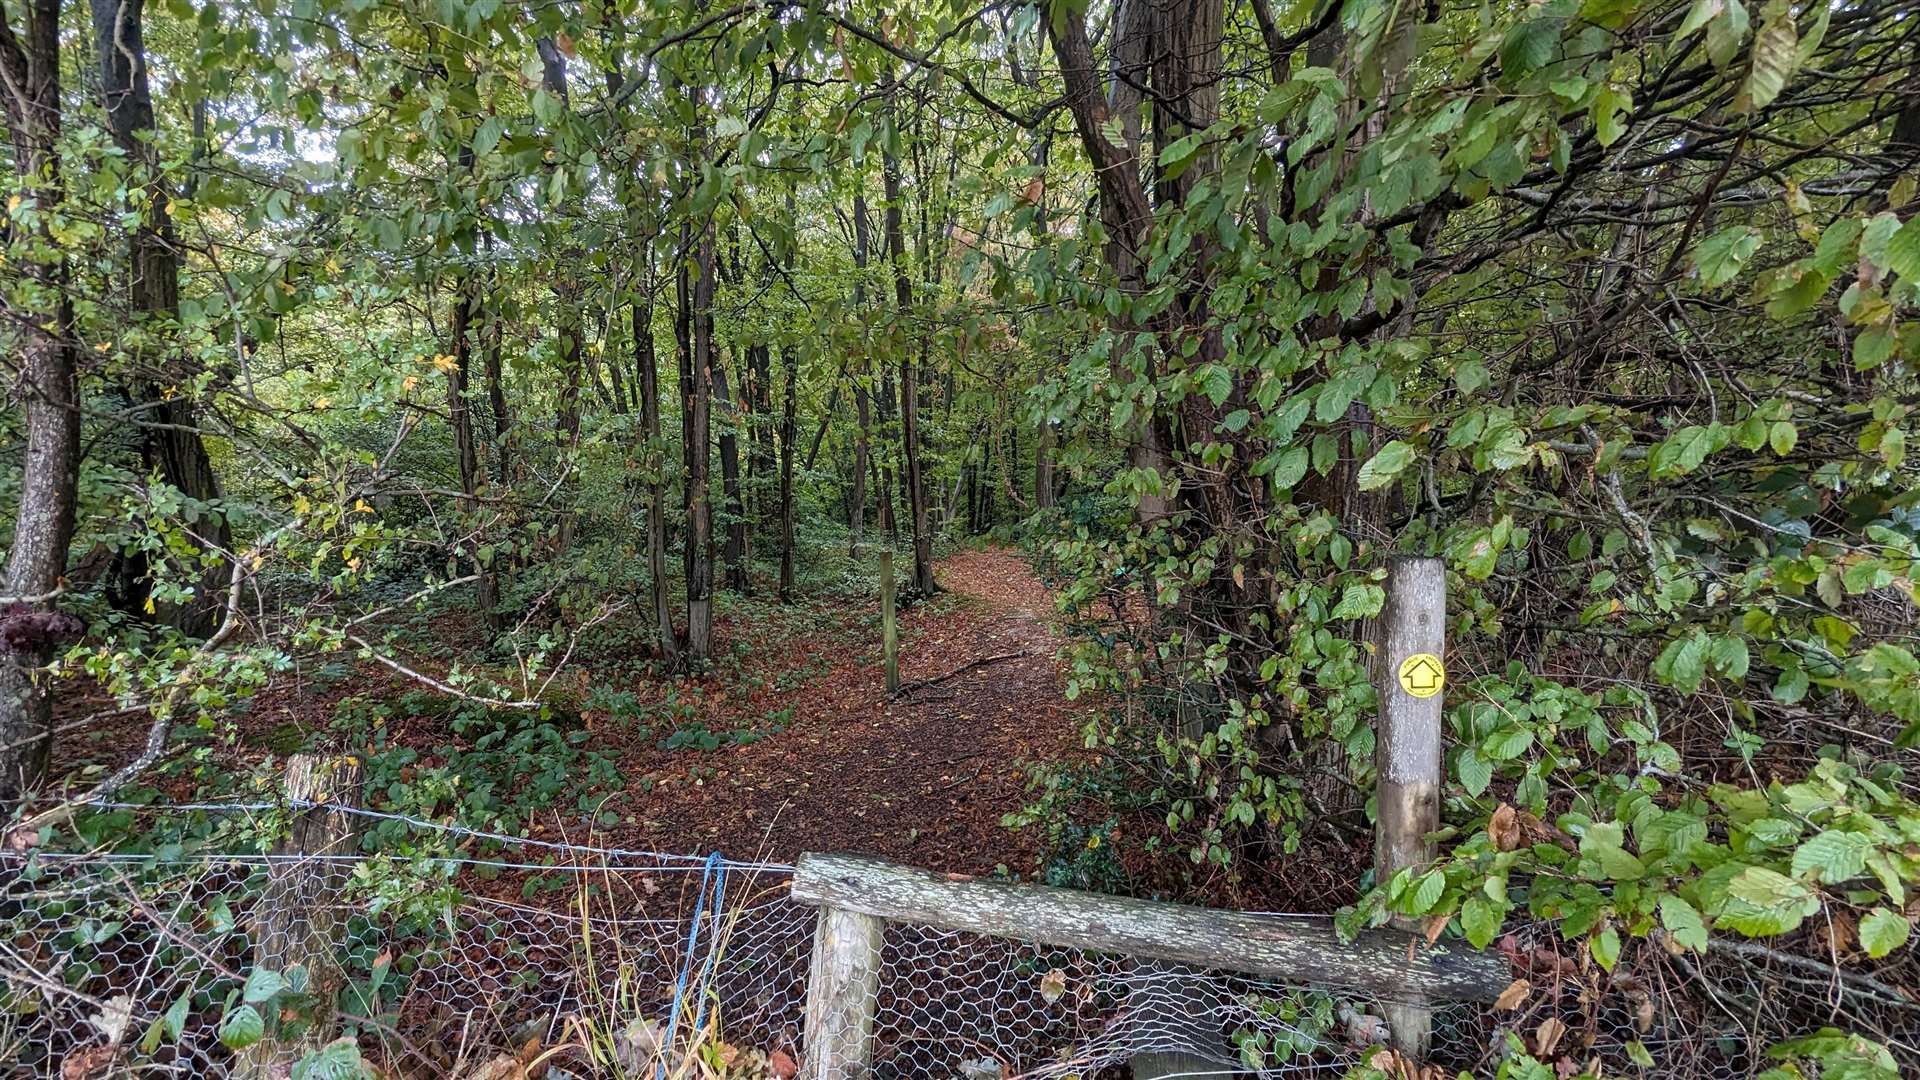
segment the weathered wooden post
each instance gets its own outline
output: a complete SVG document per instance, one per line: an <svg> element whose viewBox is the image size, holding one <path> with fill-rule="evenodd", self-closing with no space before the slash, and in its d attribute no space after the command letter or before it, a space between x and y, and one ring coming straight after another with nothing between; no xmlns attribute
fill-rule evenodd
<svg viewBox="0 0 1920 1080"><path fill-rule="evenodd" d="M872 1037L881 968L885 923L880 917L828 905L819 908L811 960L803 1034L804 1074L807 1080L866 1080L869 1074Z"/></svg>
<svg viewBox="0 0 1920 1080"><path fill-rule="evenodd" d="M350 876L350 866L335 857L354 853L359 847L358 819L339 807L358 805L362 780L360 764L353 758L298 754L288 758L285 793L294 809L290 834L276 846L268 871L268 882L254 913L254 965L272 970L300 989L268 1009L267 1037L240 1052L234 1076L253 1080L285 1077L292 1063L331 1040L336 1030L335 1000L346 979L340 963L341 933L347 920L337 901ZM285 1004L301 1017L291 1026L280 1020Z"/></svg>
<svg viewBox="0 0 1920 1080"><path fill-rule="evenodd" d="M880 550L880 595L886 689L889 695L897 693L900 687L898 653L898 642L896 608L896 585L893 567L893 553L888 547Z"/></svg>
<svg viewBox="0 0 1920 1080"><path fill-rule="evenodd" d="M1405 867L1418 870L1431 862L1435 853L1427 837L1439 828L1446 607L1445 569L1441 559L1402 557L1391 562L1385 603L1379 624L1383 649L1378 668L1380 709L1376 743L1376 880L1384 884ZM1424 997L1409 987L1402 1001L1382 1001L1382 1013L1388 1024L1393 1047L1412 1061L1423 1061L1429 1051L1432 1017ZM1396 915L1393 923L1401 929L1418 932L1418 920Z"/></svg>

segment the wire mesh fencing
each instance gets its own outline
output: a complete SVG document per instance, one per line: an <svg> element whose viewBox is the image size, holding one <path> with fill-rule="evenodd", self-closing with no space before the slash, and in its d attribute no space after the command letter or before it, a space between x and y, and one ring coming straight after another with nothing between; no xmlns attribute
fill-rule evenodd
<svg viewBox="0 0 1920 1080"><path fill-rule="evenodd" d="M297 1080L356 1075L504 1080L606 1077L792 1078L804 1064L808 979L817 912L788 898L791 866L588 847L452 830L473 854L304 856L216 848L233 836L220 832L138 855L33 851L0 857L0 1077L291 1077ZM1335 987L1294 985L1170 962L889 922L872 1007L870 1074L874 1079L1057 1080L1188 1075L1339 1076L1364 1063L1386 1034L1377 1000ZM1517 947L1516 972L1531 975L1534 989L1508 1008L1435 1004L1433 1062L1447 1071L1491 1075L1509 1055L1522 1051L1605 1075L1737 1077L1761 1071L1768 1024L1787 1027L1775 986L1738 964L1716 976L1691 960L1662 962L1678 986L1750 984L1736 1001L1622 985L1600 994L1571 971L1555 971L1551 938ZM326 881L324 894L297 893L290 882Z"/></svg>

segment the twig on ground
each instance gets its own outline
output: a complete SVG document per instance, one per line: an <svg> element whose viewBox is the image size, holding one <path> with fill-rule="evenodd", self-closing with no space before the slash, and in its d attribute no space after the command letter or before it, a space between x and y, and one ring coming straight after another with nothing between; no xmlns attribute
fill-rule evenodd
<svg viewBox="0 0 1920 1080"><path fill-rule="evenodd" d="M973 660L943 675L904 684L891 696L900 697L908 695L916 691L948 681L976 668L1033 655L1031 649L993 655Z"/></svg>

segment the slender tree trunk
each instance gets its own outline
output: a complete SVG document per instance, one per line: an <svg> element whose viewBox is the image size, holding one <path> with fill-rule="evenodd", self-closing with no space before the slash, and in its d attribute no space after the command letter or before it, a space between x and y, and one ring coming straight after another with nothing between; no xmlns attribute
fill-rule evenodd
<svg viewBox="0 0 1920 1080"><path fill-rule="evenodd" d="M193 383L193 375L173 346L169 324L178 311L178 261L167 186L152 140L154 116L143 30L144 0L93 0L91 7L108 128L141 192L143 220L132 235L129 256L129 295L134 318L147 332L146 346L155 354L134 377L134 397L141 403L142 466L192 501L217 504L222 494L198 425L192 394L176 391ZM185 604L160 604L156 610L161 621L193 637L212 634L225 600L227 573L220 565L231 546L231 532L224 511L216 509L196 523L193 559L200 563L194 598ZM151 591L150 569L141 554L123 576L134 584L133 611L146 611Z"/></svg>
<svg viewBox="0 0 1920 1080"><path fill-rule="evenodd" d="M790 344L782 347L785 382L779 430L779 504L781 551L778 593L783 603L794 603L795 551L795 517L793 488L797 409L798 358L796 347Z"/></svg>
<svg viewBox="0 0 1920 1080"><path fill-rule="evenodd" d="M864 537L872 417L871 392L868 384L869 372L864 371L854 379L858 428L855 439L849 514L852 551L857 556ZM863 194L856 193L853 198L853 215L854 237L853 258L856 271L853 299L861 320L867 319L865 273L869 261L870 233L868 210Z"/></svg>
<svg viewBox="0 0 1920 1080"><path fill-rule="evenodd" d="M485 545L486 531L480 522L481 508L480 495L486 483L486 473L478 452L469 403L473 345L480 321L485 317L479 281L471 272L461 284L451 320L453 367L447 372L449 421L454 437L458 475L462 493L460 506L474 532L470 552L479 577L477 603L489 629L497 633L502 625L493 551L480 552Z"/></svg>
<svg viewBox="0 0 1920 1080"><path fill-rule="evenodd" d="M658 361L652 330L652 297L649 293L644 300L633 303L631 317L644 444L644 466L648 474L647 549L650 594L661 659L670 665L679 663L680 643L672 618L666 557L667 535L666 508L666 457L661 424Z"/></svg>
<svg viewBox="0 0 1920 1080"><path fill-rule="evenodd" d="M863 381L856 381L855 392L858 429L855 437L848 510L852 552L857 556L864 539L867 492L867 479L870 445L871 408L870 395Z"/></svg>
<svg viewBox="0 0 1920 1080"><path fill-rule="evenodd" d="M725 367L716 356L712 369L713 394L724 417L719 437L723 492L727 505L726 537L723 556L728 589L743 595L750 593L748 569L748 514L742 484L738 434L742 422L741 395L734 394Z"/></svg>
<svg viewBox="0 0 1920 1080"><path fill-rule="evenodd" d="M819 453L830 425L830 421L837 408L841 394L841 386L836 382L829 394L823 414L811 440L803 466L803 470L811 472L815 466Z"/></svg>
<svg viewBox="0 0 1920 1080"><path fill-rule="evenodd" d="M513 420L505 393L502 357L503 345L503 327L500 318L486 320L483 342L485 375L494 435L493 460L496 484L505 488L511 481L511 432ZM490 231L484 238L488 264L488 281L497 285L497 273L492 263L493 241Z"/></svg>
<svg viewBox="0 0 1920 1080"><path fill-rule="evenodd" d="M712 631L712 587L710 469L710 418L714 343L711 311L715 288L715 258L713 228L710 221L702 227L692 252L693 270L684 316L691 334L690 348L683 351L682 389L686 463L685 480L687 522L685 570L688 611L686 654L690 663L705 664L710 654Z"/></svg>
<svg viewBox="0 0 1920 1080"><path fill-rule="evenodd" d="M887 532L890 545L898 546L898 532L894 479L895 475L890 456L883 453L872 457L875 465L873 481L877 496L877 510L876 525ZM883 367L880 373L877 406L877 420L882 432L883 447L892 446L897 450L897 445L890 437L896 429L895 419L897 410L892 371Z"/></svg>
<svg viewBox="0 0 1920 1080"><path fill-rule="evenodd" d="M555 282L553 290L556 301L561 385L556 407L554 436L559 470L570 470L579 445L582 427L581 396L584 368L583 336L578 305L580 289L569 280ZM563 552L571 547L575 525L576 511L571 498L562 498L556 550ZM571 492L578 486L569 480L563 480L562 492Z"/></svg>
<svg viewBox="0 0 1920 1080"><path fill-rule="evenodd" d="M1044 416L1038 426L1035 452L1034 475L1035 506L1039 509L1053 508L1056 502L1053 454L1053 433L1051 424Z"/></svg>
<svg viewBox="0 0 1920 1080"><path fill-rule="evenodd" d="M0 658L0 816L17 807L42 780L52 742L51 703L44 668L62 637L78 630L78 621L55 608L75 528L79 457L79 396L66 263L48 228L64 192L58 148L61 131L59 0L30 0L24 6L24 26L14 27L11 14L0 12L0 72L10 90L2 95L22 201L44 208L35 216L47 257L8 268L27 282L30 307L8 307L6 314L13 325L26 432L18 506L6 569L7 604L0 612L7 644Z"/></svg>
<svg viewBox="0 0 1920 1080"><path fill-rule="evenodd" d="M563 244L557 256L552 290L556 307L555 319L561 371L561 384L555 414L555 442L561 471L571 469L581 434L581 394L586 376L582 303L583 289L577 276L579 252L571 243ZM570 100L566 56L550 37L537 38L535 46L542 64L543 88L568 108ZM564 551L571 547L576 515L571 499L563 499L555 550ZM563 483L562 491L571 492L576 485Z"/></svg>
<svg viewBox="0 0 1920 1080"><path fill-rule="evenodd" d="M923 483L918 414L918 374L911 349L903 349L900 364L900 398L901 442L905 463L907 499L911 523L914 560L912 588L923 597L936 591L932 559L932 542ZM911 320L913 304L904 245L900 164L890 149L883 154L883 174L887 203L884 214L884 228L893 277L897 319ZM890 108L893 84L890 73L885 79Z"/></svg>
<svg viewBox="0 0 1920 1080"><path fill-rule="evenodd" d="M771 346L758 342L747 349L749 383L744 396L746 400L750 441L749 477L763 484L774 470L776 433L772 415L771 392ZM764 488L755 488L753 500L758 516L766 518L765 503L757 496Z"/></svg>

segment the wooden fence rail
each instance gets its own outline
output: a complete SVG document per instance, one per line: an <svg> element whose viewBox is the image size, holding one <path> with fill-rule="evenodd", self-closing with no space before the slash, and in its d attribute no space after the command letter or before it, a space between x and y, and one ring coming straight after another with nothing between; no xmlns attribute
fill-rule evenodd
<svg viewBox="0 0 1920 1080"><path fill-rule="evenodd" d="M791 892L795 901L820 908L804 1034L811 1080L862 1080L866 1072L885 922L889 921L1231 971L1294 982L1351 988L1385 1000L1493 1001L1510 981L1503 958L1460 948L1432 947L1401 931L1377 931L1343 943L1327 920L1252 914L935 873L861 856L808 853L799 859Z"/></svg>

